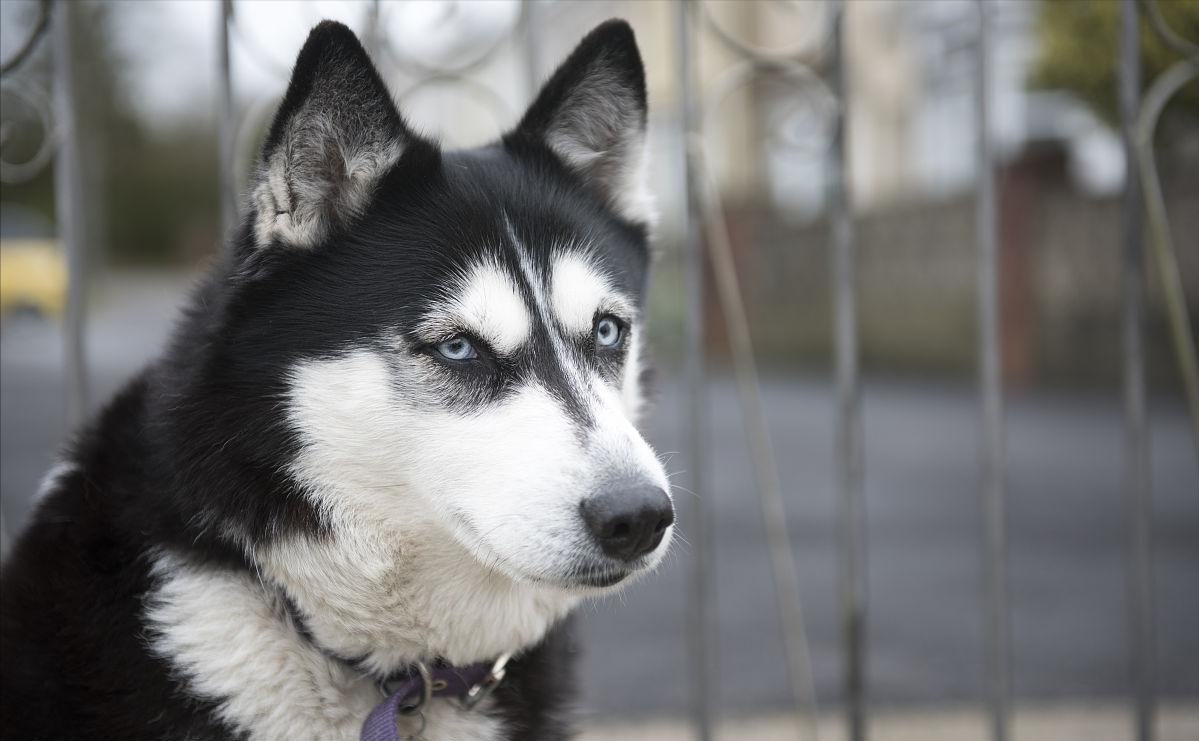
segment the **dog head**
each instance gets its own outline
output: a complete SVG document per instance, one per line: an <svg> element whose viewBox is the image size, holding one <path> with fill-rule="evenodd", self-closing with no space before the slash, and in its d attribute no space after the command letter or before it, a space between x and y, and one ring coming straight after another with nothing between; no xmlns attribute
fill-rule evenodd
<svg viewBox="0 0 1199 741"><path fill-rule="evenodd" d="M327 520L374 524L402 540L414 520L434 523L482 563L520 581L578 590L608 587L656 564L669 544L674 514L664 469L634 425L639 403L650 202L644 180L646 101L644 73L631 28L619 21L595 28L554 74L516 127L495 144L469 150L448 152L409 129L356 37L342 25L326 22L315 28L301 52L282 106L268 133L232 271L237 288L229 300L219 341L229 364L216 371L231 384L249 384L264 373L280 376L278 403L289 437L288 472Z"/></svg>

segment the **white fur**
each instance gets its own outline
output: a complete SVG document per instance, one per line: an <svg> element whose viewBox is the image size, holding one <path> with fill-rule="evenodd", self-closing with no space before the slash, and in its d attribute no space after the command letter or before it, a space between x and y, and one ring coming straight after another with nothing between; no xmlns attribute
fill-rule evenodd
<svg viewBox="0 0 1199 741"><path fill-rule="evenodd" d="M255 234L258 247L265 247L277 241L291 247L308 248L316 246L335 225L355 218L366 204L380 177L392 167L402 154L403 146L398 139L378 139L369 131L347 132L330 118L315 112L300 112L284 134L285 140L259 169L258 182L251 194L256 213ZM334 164L321 161L330 155L340 160Z"/></svg>
<svg viewBox="0 0 1199 741"><path fill-rule="evenodd" d="M597 375L592 375L593 390L601 402L593 411L597 416L596 424L592 433L590 445L609 472L610 476L622 476L632 480L644 478L647 470L661 470L661 465L651 447L642 440L626 410L626 401L621 390L613 389ZM652 481L669 493L669 488L663 472L662 478L651 477ZM656 560L665 552L661 545L653 555ZM670 539L668 534L663 544Z"/></svg>
<svg viewBox="0 0 1199 741"><path fill-rule="evenodd" d="M599 312L612 312L629 323L628 336L629 347L620 389L625 416L636 423L640 416L643 400L640 386L641 366L641 333L637 325L639 317L631 301L613 288L610 281L594 263L587 259L585 252L572 251L559 254L554 261L552 284L552 301L556 316L567 332L577 335L586 335L592 331L595 316Z"/></svg>
<svg viewBox="0 0 1199 741"><path fill-rule="evenodd" d="M656 198L650 188L649 177L650 159L647 152L648 144L643 131L640 140L629 145L630 152L625 162L621 165L614 190L614 200L613 205L620 214L630 221L645 224L652 233L657 228L659 220L659 212Z"/></svg>
<svg viewBox="0 0 1199 741"><path fill-rule="evenodd" d="M448 301L423 320L419 330L430 342L443 339L450 334L467 328L488 341L499 353L512 354L528 340L531 330L531 319L517 287L510 275L493 262L478 263L467 271L460 282L449 289Z"/></svg>
<svg viewBox="0 0 1199 741"><path fill-rule="evenodd" d="M657 222L657 208L648 183L647 137L643 119L633 112L633 102L627 97L623 82L616 78L610 68L600 66L590 70L586 82L572 91L545 133L546 143L563 161L593 183L607 198L614 209L628 220L654 228Z"/></svg>
<svg viewBox="0 0 1199 741"><path fill-rule="evenodd" d="M346 665L330 659L305 640L291 625L271 589L247 575L196 566L169 554L158 554L154 569L158 584L145 603L151 648L174 665L194 694L217 702L220 719L252 739L265 741L314 739L322 741L358 739L363 720L383 697L373 680L356 674ZM424 713L428 722L425 737L442 741L484 741L498 736L499 722L479 710L463 711L447 700L432 700Z"/></svg>
<svg viewBox="0 0 1199 741"><path fill-rule="evenodd" d="M58 488L64 480L79 468L73 461L59 461L50 468L43 477L33 498L33 502L39 502Z"/></svg>
<svg viewBox="0 0 1199 741"><path fill-rule="evenodd" d="M646 478L669 490L663 469L624 413L621 395L594 377L587 380L598 425L587 440L580 440L570 417L550 393L537 385L526 386L480 414L464 415L442 407L432 371L416 355L398 367L377 350L357 349L338 357L301 362L292 373L290 414L304 446L292 470L333 523L333 536L319 544L305 540L287 541L257 555L265 574L285 586L311 621L310 627L325 646L348 655L366 655L381 670L440 655L458 664L484 660L534 643L584 593L569 586L570 567L589 539L578 506L611 473ZM667 548L667 537L652 562Z"/></svg>
<svg viewBox="0 0 1199 741"><path fill-rule="evenodd" d="M628 340L629 344L620 390L623 407L626 416L635 425L639 423L644 410L645 402L645 396L641 386L642 364L642 333L633 327Z"/></svg>
<svg viewBox="0 0 1199 741"><path fill-rule="evenodd" d="M633 321L631 302L614 290L609 279L581 252L566 252L555 257L552 272L552 305L558 320L568 333L576 335L588 335L592 330L597 311L615 312L625 321Z"/></svg>
<svg viewBox="0 0 1199 741"><path fill-rule="evenodd" d="M355 655L371 653L381 668L439 655L460 664L483 660L532 644L577 600L574 592L538 582L562 582L555 568L570 556L577 501L559 501L562 491L577 487L570 477L572 463L580 458L575 437L557 404L541 389L528 387L486 415L464 416L436 407L437 389L424 384L425 372L420 364L395 370L380 353L358 349L338 358L304 362L293 372L292 418L305 444L294 471L334 523L334 536L327 546L289 541L260 556L265 571L295 592L300 608L314 617L313 630L334 649Z"/></svg>
<svg viewBox="0 0 1199 741"><path fill-rule="evenodd" d="M656 227L659 217L656 200L649 187L649 159L646 152L647 144L644 130L625 131L612 148L615 152L595 149L593 144L579 138L579 131L569 130L563 131L552 131L546 139L550 147L568 165L592 179L609 196L612 207L622 216L630 221Z"/></svg>

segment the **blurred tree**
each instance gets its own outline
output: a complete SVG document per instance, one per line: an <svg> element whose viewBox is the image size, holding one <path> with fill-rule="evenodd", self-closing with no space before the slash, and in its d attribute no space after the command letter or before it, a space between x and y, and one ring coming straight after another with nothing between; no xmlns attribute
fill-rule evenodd
<svg viewBox="0 0 1199 741"><path fill-rule="evenodd" d="M1120 3L1113 1L1076 2L1072 0L1042 0L1037 21L1037 54L1030 82L1036 88L1069 90L1090 105L1102 119L1114 127L1118 125L1117 91ZM1181 57L1156 34L1142 8L1140 32L1143 80L1146 84ZM1166 23L1186 39L1199 44L1199 0L1158 0L1157 5ZM1199 81L1193 81L1180 91L1171 104L1171 109L1199 118Z"/></svg>
<svg viewBox="0 0 1199 741"><path fill-rule="evenodd" d="M56 4L54 12L70 13L74 61L76 114L81 144L81 164L87 209L84 215L87 246L93 265L102 255L108 263L166 263L195 258L214 249L218 241L217 146L213 126L202 123L165 130L154 130L145 123L131 99L132 87L124 72L131 67L116 40L115 28L129 8L122 4L91 0ZM0 199L31 206L53 218L54 210L53 167L48 167L27 183L0 187ZM50 36L19 73L49 89L51 78Z"/></svg>

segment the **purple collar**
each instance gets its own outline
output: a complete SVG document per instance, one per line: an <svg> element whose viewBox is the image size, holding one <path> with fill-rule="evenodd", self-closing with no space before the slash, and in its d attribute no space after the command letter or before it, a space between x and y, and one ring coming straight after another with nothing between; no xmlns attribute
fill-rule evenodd
<svg viewBox="0 0 1199 741"><path fill-rule="evenodd" d="M503 654L493 662L472 664L464 667L436 666L432 668L418 661L414 668L397 678L380 684L386 698L374 708L364 721L360 734L360 741L403 741L420 735L424 728L423 706L433 697L457 699L465 709L471 709L488 696L504 678L511 654Z"/></svg>

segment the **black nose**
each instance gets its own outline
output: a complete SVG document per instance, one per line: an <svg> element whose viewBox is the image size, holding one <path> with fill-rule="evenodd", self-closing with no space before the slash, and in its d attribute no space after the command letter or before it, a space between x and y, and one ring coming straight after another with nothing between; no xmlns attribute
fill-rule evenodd
<svg viewBox="0 0 1199 741"><path fill-rule="evenodd" d="M666 529L674 522L672 502L666 492L655 486L647 486L619 488L584 500L581 504L581 510L586 524L606 555L628 561L650 552L659 545Z"/></svg>

